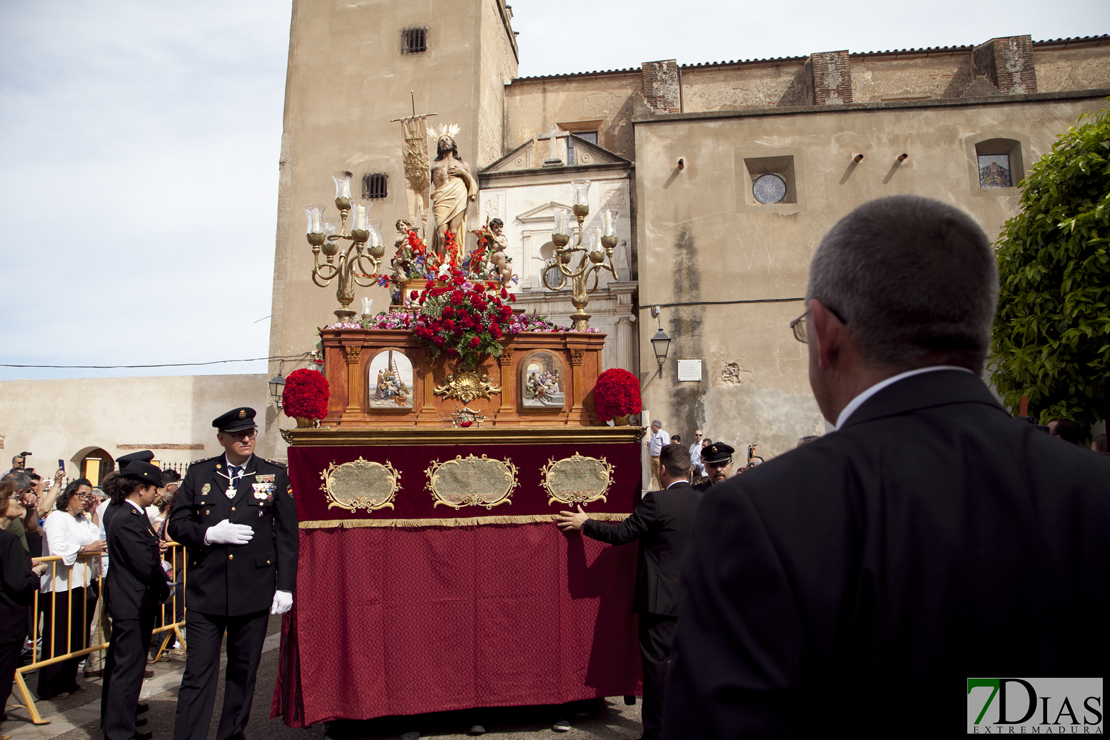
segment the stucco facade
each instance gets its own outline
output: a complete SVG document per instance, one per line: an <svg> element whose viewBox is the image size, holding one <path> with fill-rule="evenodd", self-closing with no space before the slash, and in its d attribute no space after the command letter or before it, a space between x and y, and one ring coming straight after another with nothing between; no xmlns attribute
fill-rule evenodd
<svg viewBox="0 0 1110 740"><path fill-rule="evenodd" d="M178 467L222 452L210 422L221 414L240 405L255 408L261 425L267 413L273 414L265 375L215 375L170 377L0 381L0 463L23 451L33 452L26 464L48 478L54 474L59 459L65 460L68 478L79 477L82 459L100 449L113 461L123 454L150 448L161 465ZM259 454L269 454L263 440L259 441ZM101 473L111 469L105 461Z"/></svg>
<svg viewBox="0 0 1110 740"><path fill-rule="evenodd" d="M392 242L394 221L405 214L400 125L390 120L413 113L408 91L415 91L416 113L437 113L430 123L458 123L460 153L476 168L482 191L470 210L470 224L501 217L517 275L518 304L562 320L572 311L567 293L549 292L538 278L550 253L551 206L568 203L571 179L585 178L595 182L588 229L604 206L619 209L618 275L602 281L589 309L609 336L604 355L606 366L625 366L641 375L645 409L675 434L698 428L739 448L754 442L766 457L792 448L800 436L825 430L808 388L805 347L794 340L786 325L801 312L809 259L823 233L854 206L881 195L913 192L967 209L994 238L1018 206L1017 180L1082 113L1100 110L1110 89L1110 36L1040 42L1024 36L989 39L972 46L866 53L838 50L791 58L683 65L673 60L650 61L629 69L518 79L511 10L500 0L452 0L437 4L382 1L339 6L320 0L294 1L277 239L271 355L295 354L309 348L335 308L334 291L311 285L311 253L303 235L302 204L331 201L331 171L388 172L391 194L375 202L372 217L384 219L383 237ZM1007 187L982 187L978 156L1006 154L1014 181ZM786 194L778 204L759 203L752 182L769 173L782 178ZM397 46L402 30L415 24L427 28L428 50L406 55ZM648 341L661 326L673 340L661 377ZM681 359L702 359L701 381L678 381L675 364ZM384 290L359 290L384 308ZM658 322L647 314L651 305L661 306Z"/></svg>

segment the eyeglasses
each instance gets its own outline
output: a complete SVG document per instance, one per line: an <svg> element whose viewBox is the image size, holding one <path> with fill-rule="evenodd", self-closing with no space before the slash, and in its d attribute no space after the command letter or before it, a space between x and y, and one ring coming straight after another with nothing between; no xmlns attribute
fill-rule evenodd
<svg viewBox="0 0 1110 740"><path fill-rule="evenodd" d="M700 434L696 434L693 436L697 437L701 437L704 435Z"/></svg>
<svg viewBox="0 0 1110 740"><path fill-rule="evenodd" d="M806 328L805 319L812 313L808 308L801 316L790 322L789 326L793 333L796 340L802 343L808 343L808 336ZM837 310L825 304L824 308L828 311L845 325L848 323Z"/></svg>
<svg viewBox="0 0 1110 740"><path fill-rule="evenodd" d="M235 441L244 441L254 439L257 435L257 429L253 429L240 432L222 432L223 435Z"/></svg>

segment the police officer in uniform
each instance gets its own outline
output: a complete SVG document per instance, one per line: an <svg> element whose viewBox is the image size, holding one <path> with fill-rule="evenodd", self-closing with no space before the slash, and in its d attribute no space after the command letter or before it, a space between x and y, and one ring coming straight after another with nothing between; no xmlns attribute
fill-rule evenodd
<svg viewBox="0 0 1110 740"><path fill-rule="evenodd" d="M112 564L107 577L111 586L107 592L107 606L112 619L112 635L106 663L102 705L102 726L106 740L149 740L151 732L136 734L136 711L146 664L146 655L159 605L171 593L161 562L158 538L145 512L161 487L161 471L149 462L132 462L114 479L107 484L115 509L107 534L108 551Z"/></svg>
<svg viewBox="0 0 1110 740"><path fill-rule="evenodd" d="M214 705L221 638L226 629L228 659L223 707L216 740L243 739L249 715L267 623L268 612L279 615L291 609L295 589L298 546L297 511L285 467L253 455L257 431L254 408L235 408L212 421L225 454L190 465L169 521L169 536L187 547L186 625L188 637L187 661L178 697L174 740L205 740Z"/></svg>
<svg viewBox="0 0 1110 740"><path fill-rule="evenodd" d="M705 469L708 480L693 487L700 491L706 491L715 484L723 482L733 475L733 469L732 456L736 450L731 446L721 442L715 442L702 450L702 463Z"/></svg>

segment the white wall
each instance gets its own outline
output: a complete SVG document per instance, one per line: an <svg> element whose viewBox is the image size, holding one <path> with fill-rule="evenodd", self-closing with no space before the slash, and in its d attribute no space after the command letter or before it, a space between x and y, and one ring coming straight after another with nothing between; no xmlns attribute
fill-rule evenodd
<svg viewBox="0 0 1110 740"><path fill-rule="evenodd" d="M149 377L0 381L0 470L7 470L11 457L22 451L33 452L26 464L45 476L53 474L59 458L66 460L67 474L72 477L79 472L77 464L89 448L102 448L115 458L133 451L120 445L137 445L154 450L157 460L164 463L185 463L220 453L211 420L234 407L247 406L257 409L261 428L271 406L266 375L221 375L211 376Z"/></svg>

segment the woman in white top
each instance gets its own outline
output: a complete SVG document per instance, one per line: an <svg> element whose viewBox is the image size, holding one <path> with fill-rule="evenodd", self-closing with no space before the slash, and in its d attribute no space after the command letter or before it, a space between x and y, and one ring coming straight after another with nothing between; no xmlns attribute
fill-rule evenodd
<svg viewBox="0 0 1110 740"><path fill-rule="evenodd" d="M42 578L40 602L44 616L41 658L46 659L85 648L98 592L99 554L105 550L105 542L100 536L90 480L82 478L71 482L57 501L56 510L48 516L44 525L43 556L60 556L61 560L49 562L50 568ZM39 668L38 696L42 699L65 698L84 689L75 679L81 656Z"/></svg>

